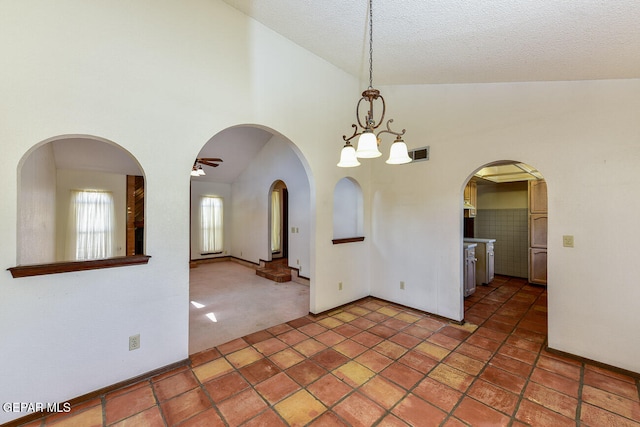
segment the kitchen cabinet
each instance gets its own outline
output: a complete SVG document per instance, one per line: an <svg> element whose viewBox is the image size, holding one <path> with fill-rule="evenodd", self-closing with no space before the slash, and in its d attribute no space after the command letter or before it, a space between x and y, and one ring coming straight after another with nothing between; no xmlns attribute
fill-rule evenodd
<svg viewBox="0 0 640 427"><path fill-rule="evenodd" d="M533 181L529 181L529 214L545 214L546 216L548 210L547 205L547 186L545 180L537 180Z"/></svg>
<svg viewBox="0 0 640 427"><path fill-rule="evenodd" d="M490 284L495 276L495 260L494 253L495 239L486 239L478 238L468 239L464 238L464 243L474 243L477 245L475 249L476 266L475 281L477 286Z"/></svg>
<svg viewBox="0 0 640 427"><path fill-rule="evenodd" d="M476 254L475 252L477 244L475 243L463 243L464 249L464 269L463 273L464 291L464 297L470 296L475 292L476 288Z"/></svg>
<svg viewBox="0 0 640 427"><path fill-rule="evenodd" d="M548 227L547 224L548 218L546 213L542 214L530 214L530 247L535 248L547 248L547 231Z"/></svg>
<svg viewBox="0 0 640 427"><path fill-rule="evenodd" d="M547 284L547 248L529 248L529 282L539 284Z"/></svg>
<svg viewBox="0 0 640 427"><path fill-rule="evenodd" d="M471 179L465 187L464 192L464 205L465 203L464 216L466 218L474 218L476 215L477 191L477 183L475 179Z"/></svg>
<svg viewBox="0 0 640 427"><path fill-rule="evenodd" d="M528 186L529 204L529 268L528 279L530 283L545 285L547 284L547 236L548 232L547 189L545 180L537 180L529 182Z"/></svg>

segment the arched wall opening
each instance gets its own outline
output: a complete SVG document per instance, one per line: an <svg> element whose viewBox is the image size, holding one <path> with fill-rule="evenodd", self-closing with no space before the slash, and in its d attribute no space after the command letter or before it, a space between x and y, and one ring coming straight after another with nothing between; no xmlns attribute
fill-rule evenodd
<svg viewBox="0 0 640 427"><path fill-rule="evenodd" d="M213 274L202 280L209 281L210 290L200 294L201 284L198 278L205 269L217 269L234 264L247 268L257 270L266 263L275 260L286 262L285 267L292 270L291 287L302 286L299 293L305 297L302 303L298 298L291 312L286 308L276 310L293 317L271 321L283 322L308 314L310 306L310 295L314 286L311 276L312 222L312 202L311 189L313 181L308 164L293 142L274 130L256 125L239 125L222 130L204 144L195 159L217 158L216 166L202 165L205 175L191 176L191 266L190 295L208 308L190 308L190 354L275 325L263 323L259 309L254 309L250 299L257 295L257 288L247 288L244 301L236 304L220 304L224 298L235 298L233 290L240 291L239 283L226 289L212 289L226 279L225 273ZM205 196L220 197L223 201L223 247L216 253L202 253L198 247L199 235L198 201ZM278 193L279 245L273 246L273 203L274 191ZM224 318L238 318L235 324L240 326L250 320L252 324L235 332L230 322L224 329L220 327ZM216 314L217 324L213 324L203 316L209 307ZM210 339L205 342L197 337L204 330L209 330ZM256 279L243 276L238 279L244 284ZM262 307L271 294L262 297Z"/></svg>
<svg viewBox="0 0 640 427"><path fill-rule="evenodd" d="M139 163L128 151L111 141L91 135L62 135L48 139L37 144L26 153L18 164L17 251L17 265L34 265L125 257L144 254L144 173ZM97 209L96 199L102 200L99 211L88 209Z"/></svg>
<svg viewBox="0 0 640 427"><path fill-rule="evenodd" d="M462 294L465 310L465 320L475 323L486 321L486 315L473 307L473 303L486 294L495 277L515 278L537 285L546 285L547 247L547 201L546 182L543 176L535 167L518 161L502 160L483 165L474 171L465 181L462 193L462 265Z"/></svg>
<svg viewBox="0 0 640 427"><path fill-rule="evenodd" d="M364 219L363 196L362 190L358 181L350 177L344 177L337 182L334 188L333 199L333 239L346 239L364 236Z"/></svg>

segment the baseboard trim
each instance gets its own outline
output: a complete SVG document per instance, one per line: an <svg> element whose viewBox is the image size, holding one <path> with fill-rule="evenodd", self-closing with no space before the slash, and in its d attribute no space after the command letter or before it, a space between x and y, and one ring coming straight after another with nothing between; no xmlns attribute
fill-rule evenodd
<svg viewBox="0 0 640 427"><path fill-rule="evenodd" d="M640 380L640 373L639 373L610 365L590 359L576 355L552 348L547 345L545 348L546 351L552 354L570 359L572 359L582 363L587 363L595 366L601 368L608 370Z"/></svg>
<svg viewBox="0 0 640 427"><path fill-rule="evenodd" d="M412 307L406 305L382 298L370 295L368 295L340 305L336 307L330 309L324 310L318 313L309 312L309 316L310 315L314 317L322 316L326 314L334 311L339 310L349 305L362 301L366 299L371 299L380 301L400 307L404 309L416 312L447 323L451 323L459 325L462 325L466 322L462 321L459 321Z"/></svg>
<svg viewBox="0 0 640 427"><path fill-rule="evenodd" d="M71 399L67 401L72 408L77 405L111 392L130 386L139 382L144 381L161 374L165 373L182 366L187 366L191 362L189 358L182 360L162 367L114 384L105 387L88 393ZM3 424L0 427L17 427L24 424L54 413L45 411L43 412L34 412Z"/></svg>

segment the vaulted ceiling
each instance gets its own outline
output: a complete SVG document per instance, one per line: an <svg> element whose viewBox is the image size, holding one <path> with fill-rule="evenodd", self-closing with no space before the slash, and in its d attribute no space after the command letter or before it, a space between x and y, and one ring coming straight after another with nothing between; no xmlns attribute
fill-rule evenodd
<svg viewBox="0 0 640 427"><path fill-rule="evenodd" d="M640 1L635 0L392 0L373 0L374 68L374 85L548 81L640 78ZM301 46L340 68L367 81L368 77L368 0L225 0L224 1Z"/></svg>
<svg viewBox="0 0 640 427"><path fill-rule="evenodd" d="M374 70L373 85L512 82L640 78L640 0L373 0ZM223 0L228 4L329 62L366 82L369 77L368 0ZM231 183L269 139L272 134L256 128L240 127L221 132L203 146L200 157L223 157L224 163L218 168L206 168L209 176L196 179ZM72 139L55 143L55 155L58 168L70 168L82 163L89 169L104 170L104 162L119 166L111 170L138 170L138 165L124 152L94 141ZM94 149L107 151L96 157Z"/></svg>

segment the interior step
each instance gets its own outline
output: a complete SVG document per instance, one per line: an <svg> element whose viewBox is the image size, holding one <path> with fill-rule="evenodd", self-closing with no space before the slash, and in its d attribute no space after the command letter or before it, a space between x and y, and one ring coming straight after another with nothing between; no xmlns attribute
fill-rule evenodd
<svg viewBox="0 0 640 427"><path fill-rule="evenodd" d="M262 265L256 269L256 273L258 276L266 278L275 282L280 283L287 282L292 280L291 270L288 266L288 260L285 258L280 258L273 261L260 263L264 265Z"/></svg>

